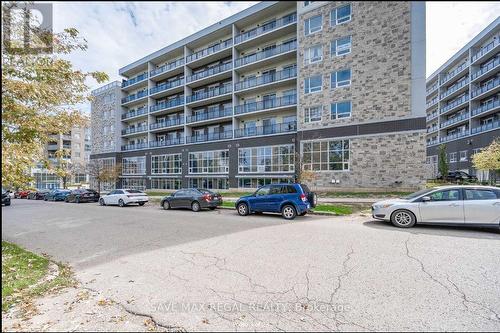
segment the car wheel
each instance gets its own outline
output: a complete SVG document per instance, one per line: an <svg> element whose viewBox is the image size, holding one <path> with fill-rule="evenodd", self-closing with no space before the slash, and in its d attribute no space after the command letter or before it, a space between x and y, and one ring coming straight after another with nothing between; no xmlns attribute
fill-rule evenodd
<svg viewBox="0 0 500 333"><path fill-rule="evenodd" d="M415 215L411 212L407 210L396 210L391 216L391 222L394 226L402 228L408 228L413 227L416 223L416 219Z"/></svg>
<svg viewBox="0 0 500 333"><path fill-rule="evenodd" d="M191 208L193 212L197 212L200 211L201 208L199 202L196 201L192 203Z"/></svg>
<svg viewBox="0 0 500 333"><path fill-rule="evenodd" d="M245 216L249 214L249 212L248 205L245 203L239 203L237 207L238 214L241 216Z"/></svg>
<svg viewBox="0 0 500 333"><path fill-rule="evenodd" d="M210 210L215 210L217 208L215 207L209 207Z"/></svg>
<svg viewBox="0 0 500 333"><path fill-rule="evenodd" d="M141 202L140 201L139 206L144 206L145 202Z"/></svg>
<svg viewBox="0 0 500 333"><path fill-rule="evenodd" d="M69 199L67 198L66 198L63 200L67 203L69 203Z"/></svg>
<svg viewBox="0 0 500 333"><path fill-rule="evenodd" d="M162 204L163 209L165 210L169 210L171 208L170 205L169 201L165 200Z"/></svg>
<svg viewBox="0 0 500 333"><path fill-rule="evenodd" d="M121 199L119 199L118 203L120 207L125 207L125 204L123 200Z"/></svg>
<svg viewBox="0 0 500 333"><path fill-rule="evenodd" d="M11 202L9 201L5 203L5 206L10 206L11 204Z"/></svg>
<svg viewBox="0 0 500 333"><path fill-rule="evenodd" d="M295 218L297 214L295 207L291 205L286 205L284 206L283 206L281 211L283 218L285 218L287 220L291 220Z"/></svg>
<svg viewBox="0 0 500 333"><path fill-rule="evenodd" d="M101 198L99 201L100 206L105 206L105 202L104 199Z"/></svg>

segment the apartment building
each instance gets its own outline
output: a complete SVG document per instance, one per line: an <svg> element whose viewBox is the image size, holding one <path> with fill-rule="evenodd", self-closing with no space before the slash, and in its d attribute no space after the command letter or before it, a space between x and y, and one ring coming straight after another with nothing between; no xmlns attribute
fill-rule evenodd
<svg viewBox="0 0 500 333"><path fill-rule="evenodd" d="M427 138L427 159L433 170L435 176L438 172L438 151L441 144L446 146L447 158L450 165L450 170L460 170L475 174L482 179L487 180L489 176L487 172L477 172L472 165L472 155L488 145L496 138L500 137L500 103L499 99L500 83L500 16L475 37L428 78L426 86Z"/></svg>
<svg viewBox="0 0 500 333"><path fill-rule="evenodd" d="M121 84L120 141L116 152L94 151L92 158L115 158L122 166L121 186L152 189L175 189L188 186L218 189L240 189L253 188L272 182L292 182L307 173L311 187L325 189L412 189L422 186L425 176L425 5L418 2L268 1L259 3L120 69L119 74L126 78Z"/></svg>

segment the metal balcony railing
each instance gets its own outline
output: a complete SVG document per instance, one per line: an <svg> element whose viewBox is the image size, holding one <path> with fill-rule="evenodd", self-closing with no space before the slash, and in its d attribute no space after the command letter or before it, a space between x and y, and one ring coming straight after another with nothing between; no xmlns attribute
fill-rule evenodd
<svg viewBox="0 0 500 333"><path fill-rule="evenodd" d="M233 113L233 108L231 107L224 108L226 109L212 111L201 113L187 117L187 123L191 123L201 121L220 118L223 117L231 116Z"/></svg>
<svg viewBox="0 0 500 333"><path fill-rule="evenodd" d="M433 112L433 113L427 116L426 119L428 121L429 121L435 118L439 115L437 112Z"/></svg>
<svg viewBox="0 0 500 333"><path fill-rule="evenodd" d="M494 68L500 64L500 59L498 56L495 60L471 75L471 79L473 80L480 76L481 76Z"/></svg>
<svg viewBox="0 0 500 333"><path fill-rule="evenodd" d="M481 106L476 108L471 111L472 116L478 115L488 111L499 106L500 106L500 100L498 99L496 99L492 101L482 105Z"/></svg>
<svg viewBox="0 0 500 333"><path fill-rule="evenodd" d="M487 92L488 91L493 89L500 85L500 78L498 77L494 80L489 82L485 85L475 90L473 90L471 96L474 97L475 97Z"/></svg>
<svg viewBox="0 0 500 333"><path fill-rule="evenodd" d="M258 136L267 135L278 134L282 133L295 132L297 127L296 126L296 122L281 123L265 126L259 126L247 128L235 129L235 138L244 137Z"/></svg>
<svg viewBox="0 0 500 333"><path fill-rule="evenodd" d="M207 91L196 93L190 96L187 96L187 101L185 102L189 103L206 99L226 94L232 92L232 82L231 84L227 84L222 86L218 88L211 89Z"/></svg>
<svg viewBox="0 0 500 333"><path fill-rule="evenodd" d="M235 36L235 44L237 44L250 39L254 38L270 31L272 31L287 25L294 23L296 23L297 19L297 13L293 13L276 20L272 21L265 24L261 26L242 33Z"/></svg>
<svg viewBox="0 0 500 333"><path fill-rule="evenodd" d="M215 66L201 72L192 75L187 77L187 82L191 82L196 81L200 79L212 76L232 69L232 62L229 63L223 64L222 64Z"/></svg>
<svg viewBox="0 0 500 333"><path fill-rule="evenodd" d="M217 44L196 52L186 57L186 63L187 63L200 59L209 55L228 48L232 46L233 43L232 38L230 38Z"/></svg>
<svg viewBox="0 0 500 333"><path fill-rule="evenodd" d="M500 121L498 120L497 119L496 121L477 127L472 128L471 133L471 134L475 134L498 128L500 128Z"/></svg>
<svg viewBox="0 0 500 333"><path fill-rule="evenodd" d="M235 84L235 91L242 90L275 82L287 79L294 78L297 76L297 67L291 67L271 74L267 74L256 77L239 82Z"/></svg>
<svg viewBox="0 0 500 333"><path fill-rule="evenodd" d="M280 54L292 51L297 49L297 42L295 39L294 41L279 45L273 48L266 50L258 52L254 54L242 57L235 60L235 67L238 67L252 63Z"/></svg>
<svg viewBox="0 0 500 333"><path fill-rule="evenodd" d="M235 106L235 114L240 114L269 109L287 106L295 105L297 102L297 95L288 95L290 96L285 96L262 101L256 102L240 105Z"/></svg>
<svg viewBox="0 0 500 333"><path fill-rule="evenodd" d="M497 38L496 40L494 40L485 46L479 51L474 55L472 56L471 61L473 62L477 60L477 59L481 57L492 49L497 46L500 42Z"/></svg>
<svg viewBox="0 0 500 333"><path fill-rule="evenodd" d="M468 78L465 79L453 85L440 95L441 100L442 99L448 96L465 86L468 85L469 81Z"/></svg>
<svg viewBox="0 0 500 333"><path fill-rule="evenodd" d="M155 69L150 71L150 77L152 77L160 74L177 68L184 65L184 58L180 58L180 59L174 61L167 64L161 66Z"/></svg>
<svg viewBox="0 0 500 333"><path fill-rule="evenodd" d="M122 135L132 134L142 132L147 131L148 128L147 125L142 125L144 126L133 127L129 127L121 131Z"/></svg>
<svg viewBox="0 0 500 333"><path fill-rule="evenodd" d="M459 138L464 137L469 135L469 130L467 127L466 131L453 134L443 137L440 138L440 141L441 143L451 141Z"/></svg>
<svg viewBox="0 0 500 333"><path fill-rule="evenodd" d="M122 145L121 148L122 151L127 151L131 150L144 149L148 147L148 144L146 143L140 143L136 144Z"/></svg>
<svg viewBox="0 0 500 333"><path fill-rule="evenodd" d="M182 137L178 138L165 140L161 140L153 141L149 142L149 147L152 148L168 146L176 145L180 144L184 144L184 138Z"/></svg>
<svg viewBox="0 0 500 333"><path fill-rule="evenodd" d="M130 95L126 97L121 99L122 104L127 103L131 101L139 99L147 96L147 89L140 91L135 94Z"/></svg>
<svg viewBox="0 0 500 333"><path fill-rule="evenodd" d="M150 112L154 112L166 109L184 105L184 97L180 97L173 99L163 102L157 104L150 107Z"/></svg>
<svg viewBox="0 0 500 333"><path fill-rule="evenodd" d="M184 124L184 117L176 117L178 118L173 118L163 121L161 121L150 124L150 129L153 130L157 129L170 127L172 126L176 126Z"/></svg>
<svg viewBox="0 0 500 333"><path fill-rule="evenodd" d="M441 80L441 84L443 84L445 83L455 76L464 69L469 66L469 62L467 61L466 61L452 71L447 74L448 75L443 76Z"/></svg>
<svg viewBox="0 0 500 333"><path fill-rule="evenodd" d="M122 82L122 88L129 86L144 80L148 78L147 73L147 72L133 78Z"/></svg>
<svg viewBox="0 0 500 333"><path fill-rule="evenodd" d="M450 103L442 107L440 111L440 114L444 113L454 108L459 105L460 105L468 101L469 100L469 96L467 95L463 95L463 96L454 100Z"/></svg>
<svg viewBox="0 0 500 333"><path fill-rule="evenodd" d="M469 118L471 114L467 113L462 114L462 115L451 118L445 121L440 124L440 128L442 128L456 123Z"/></svg>
<svg viewBox="0 0 500 333"><path fill-rule="evenodd" d="M433 92L438 89L438 85L439 86L437 82L435 84L430 87L426 90L426 94L429 95Z"/></svg>
<svg viewBox="0 0 500 333"><path fill-rule="evenodd" d="M233 132L232 130L230 131L211 133L200 135L191 136L186 138L186 142L189 143L206 142L233 138Z"/></svg>
<svg viewBox="0 0 500 333"><path fill-rule="evenodd" d="M147 107L143 107L138 109L137 109L133 111L128 112L124 114L123 113L121 117L123 120L126 119L142 115L147 114Z"/></svg>
<svg viewBox="0 0 500 333"><path fill-rule="evenodd" d="M163 83L157 86L150 89L150 94L153 94L170 89L176 87L180 86L184 84L184 79L180 79L174 81Z"/></svg>

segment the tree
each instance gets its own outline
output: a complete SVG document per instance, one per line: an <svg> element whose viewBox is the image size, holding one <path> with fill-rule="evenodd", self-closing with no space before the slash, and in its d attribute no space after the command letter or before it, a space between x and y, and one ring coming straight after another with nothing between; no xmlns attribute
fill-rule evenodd
<svg viewBox="0 0 500 333"><path fill-rule="evenodd" d="M73 106L90 100L89 89L85 82L92 77L99 83L108 79L107 74L100 72L83 72L74 68L69 60L61 58L75 51L84 51L88 48L85 39L80 38L77 29L69 28L60 33L44 32L41 38L52 43L53 52L49 54L45 53L34 53L29 50L10 52L10 48L2 47L2 183L17 187L24 187L30 180L30 169L43 158L43 147L49 140L51 134L64 133L67 129L83 123L82 114ZM8 21L11 35L23 35L24 23L20 20L15 20L10 9L20 6L20 2L2 3L2 22ZM23 41L12 40L10 47L22 47ZM31 11L25 11L29 16Z"/></svg>
<svg viewBox="0 0 500 333"><path fill-rule="evenodd" d="M311 170L305 170L304 167L303 159L300 154L299 152L295 153L295 162L297 170L296 171L296 182L305 184L311 187L314 186L314 183L317 178L317 173Z"/></svg>
<svg viewBox="0 0 500 333"><path fill-rule="evenodd" d="M71 153L70 149L62 148L55 152L55 161L49 160L51 159L46 160L45 167L49 170L53 171L61 180L63 184L63 188L66 189L68 182L72 177L75 173L76 167L71 161L70 156L71 158Z"/></svg>
<svg viewBox="0 0 500 333"><path fill-rule="evenodd" d="M474 168L481 170L486 170L491 171L500 172L500 139L496 138L488 147L473 155L472 159ZM490 182L492 182L492 177L490 177Z"/></svg>
<svg viewBox="0 0 500 333"><path fill-rule="evenodd" d="M118 179L121 174L121 164L111 164L113 165L105 164L102 159L95 159L88 162L87 165L87 171L91 179L97 183L97 191L100 195L102 184L105 183L116 183Z"/></svg>
<svg viewBox="0 0 500 333"><path fill-rule="evenodd" d="M446 151L446 146L447 145L443 144L439 146L438 159L438 169L441 176L442 176L444 180L448 174L449 170L449 165L447 160Z"/></svg>

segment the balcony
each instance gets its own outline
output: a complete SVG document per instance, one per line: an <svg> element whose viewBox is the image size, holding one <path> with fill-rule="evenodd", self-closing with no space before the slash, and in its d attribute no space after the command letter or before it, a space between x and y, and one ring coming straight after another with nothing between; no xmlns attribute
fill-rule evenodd
<svg viewBox="0 0 500 333"><path fill-rule="evenodd" d="M495 99L494 101L487 103L483 105L472 110L471 114L474 116L486 113L487 112L495 109L499 107L500 105L500 101L499 99Z"/></svg>
<svg viewBox="0 0 500 333"><path fill-rule="evenodd" d="M48 144L47 146L47 150L52 150L50 151L57 150L58 150L58 144Z"/></svg>
<svg viewBox="0 0 500 333"><path fill-rule="evenodd" d="M442 77L441 80L441 85L442 85L449 81L454 77L461 73L466 69L468 68L470 62L466 61L452 71L447 74L447 75Z"/></svg>
<svg viewBox="0 0 500 333"><path fill-rule="evenodd" d="M178 87L184 84L184 79L181 79L173 81L164 83L163 83L154 87L150 89L150 95L153 95L162 92L166 91L173 88Z"/></svg>
<svg viewBox="0 0 500 333"><path fill-rule="evenodd" d="M182 137L178 138L177 138L165 140L161 140L153 141L149 142L149 147L152 148L163 147L167 146L171 146L175 145L184 144L184 138Z"/></svg>
<svg viewBox="0 0 500 333"><path fill-rule="evenodd" d="M144 73L132 79L125 81L123 81L121 87L124 88L128 87L135 84L143 81L147 79L148 78L147 73Z"/></svg>
<svg viewBox="0 0 500 333"><path fill-rule="evenodd" d="M469 82L468 78L465 79L455 84L450 87L444 92L440 95L440 98L443 99L450 96L454 93L458 91L462 88L467 86Z"/></svg>
<svg viewBox="0 0 500 333"><path fill-rule="evenodd" d="M235 131L235 138L247 137L267 135L281 134L286 133L295 132L297 128L295 120L294 122L282 123L266 126L260 126L247 128L237 129Z"/></svg>
<svg viewBox="0 0 500 333"><path fill-rule="evenodd" d="M442 114L450 111L456 108L469 101L469 96L467 95L465 95L461 97L456 99L450 103L440 109L440 114Z"/></svg>
<svg viewBox="0 0 500 333"><path fill-rule="evenodd" d="M224 72L228 71L232 69L232 62L224 64L221 64L213 67L201 72L192 75L187 77L187 82L191 82L199 80L208 77Z"/></svg>
<svg viewBox="0 0 500 333"><path fill-rule="evenodd" d="M222 110L218 110L201 113L187 117L187 123L192 123L196 122L209 120L232 116L233 112L233 107L229 107Z"/></svg>
<svg viewBox="0 0 500 333"><path fill-rule="evenodd" d="M433 140L429 140L427 143L427 147L428 146L434 145L439 143L438 142L437 138Z"/></svg>
<svg viewBox="0 0 500 333"><path fill-rule="evenodd" d="M465 113L463 114L449 119L445 121L440 124L440 128L442 128L461 122L461 121L469 119L470 115L469 113Z"/></svg>
<svg viewBox="0 0 500 333"><path fill-rule="evenodd" d="M121 148L122 151L129 151L133 150L144 149L148 147L148 144L146 143L140 143L136 144L122 145Z"/></svg>
<svg viewBox="0 0 500 333"><path fill-rule="evenodd" d="M442 143L458 139L469 135L469 131L467 128L466 131L461 132L453 134L443 137L440 138L440 142Z"/></svg>
<svg viewBox="0 0 500 333"><path fill-rule="evenodd" d="M297 49L297 42L295 39L294 41L287 43L279 45L274 48L258 52L254 54L242 57L235 60L235 66L236 68L263 60L264 59L276 56L277 55L286 53Z"/></svg>
<svg viewBox="0 0 500 333"><path fill-rule="evenodd" d="M431 133L437 131L438 129L438 127L437 126L434 126L427 128L427 133Z"/></svg>
<svg viewBox="0 0 500 333"><path fill-rule="evenodd" d="M205 142L221 140L228 139L232 139L233 137L233 131L231 130L232 131L219 132L200 135L191 136L186 138L186 143L194 143Z"/></svg>
<svg viewBox="0 0 500 333"><path fill-rule="evenodd" d="M272 74L268 74L259 76L251 79L247 79L241 82L235 83L235 91L239 91L249 89L255 87L266 85L272 83L289 79L296 78L297 74L297 67L292 67L294 68L285 69Z"/></svg>
<svg viewBox="0 0 500 333"><path fill-rule="evenodd" d="M161 103L155 104L157 105L150 106L150 113L152 113L162 111L169 109L176 108L184 105L184 97L179 97Z"/></svg>
<svg viewBox="0 0 500 333"><path fill-rule="evenodd" d="M154 77L163 73L165 73L180 67L184 65L184 58L181 58L177 60L167 64L161 66L155 69L150 71L150 77Z"/></svg>
<svg viewBox="0 0 500 333"><path fill-rule="evenodd" d="M500 58L496 57L495 60L471 75L471 80L475 80L475 79L480 77L488 72L489 72L495 68L500 64Z"/></svg>
<svg viewBox="0 0 500 333"><path fill-rule="evenodd" d="M472 56L471 60L473 63L475 62L494 49L499 45L500 41L500 40L496 39L497 40L494 40L482 48L481 49L481 50L474 55Z"/></svg>
<svg viewBox="0 0 500 333"><path fill-rule="evenodd" d="M150 130L155 130L162 129L170 127L177 126L184 124L184 117L178 117L176 118L172 118L164 121L156 122L152 124L150 124Z"/></svg>
<svg viewBox="0 0 500 333"><path fill-rule="evenodd" d="M428 121L430 121L436 118L436 116L437 118L439 114L437 112L433 112L433 113L427 116L426 119Z"/></svg>
<svg viewBox="0 0 500 333"><path fill-rule="evenodd" d="M217 88L211 89L207 91L196 93L190 96L187 96L187 100L186 103L190 103L207 99L227 94L232 92L232 84L227 84Z"/></svg>
<svg viewBox="0 0 500 333"><path fill-rule="evenodd" d="M233 42L231 37L229 39L217 44L199 51L187 56L186 59L186 63L189 63L220 51L228 48L232 46Z"/></svg>
<svg viewBox="0 0 500 333"><path fill-rule="evenodd" d="M297 22L297 14L293 13L274 21L265 24L235 36L235 44L238 44L248 40L252 39L269 32L274 31L280 28Z"/></svg>
<svg viewBox="0 0 500 333"><path fill-rule="evenodd" d="M146 115L147 113L147 107L143 107L130 112L121 115L122 120L128 119L130 118L134 118L142 115Z"/></svg>
<svg viewBox="0 0 500 333"><path fill-rule="evenodd" d="M426 104L426 108L428 109L436 105L437 105L438 101L438 98L436 97L430 101Z"/></svg>
<svg viewBox="0 0 500 333"><path fill-rule="evenodd" d="M477 127L472 128L471 133L472 134L476 134L499 128L500 128L500 120L496 120L496 121Z"/></svg>
<svg viewBox="0 0 500 333"><path fill-rule="evenodd" d="M429 95L433 93L437 90L439 86L437 82L435 84L430 87L426 90L426 94Z"/></svg>
<svg viewBox="0 0 500 333"><path fill-rule="evenodd" d="M487 84L477 89L472 91L471 96L473 98L477 97L486 93L490 91L492 91L500 86L500 78L497 77L495 80L491 81Z"/></svg>
<svg viewBox="0 0 500 333"><path fill-rule="evenodd" d="M272 109L296 105L297 101L297 95L291 95L289 96L285 96L278 98L256 102L240 105L235 106L235 115Z"/></svg>
<svg viewBox="0 0 500 333"><path fill-rule="evenodd" d="M136 93L137 94L132 94L124 98L122 98L121 103L124 104L137 100L138 100L142 98L147 97L147 90L143 90Z"/></svg>
<svg viewBox="0 0 500 333"><path fill-rule="evenodd" d="M148 128L147 125L142 125L144 126L133 127L129 127L125 129L124 128L121 132L122 135L127 135L139 133L147 131Z"/></svg>

